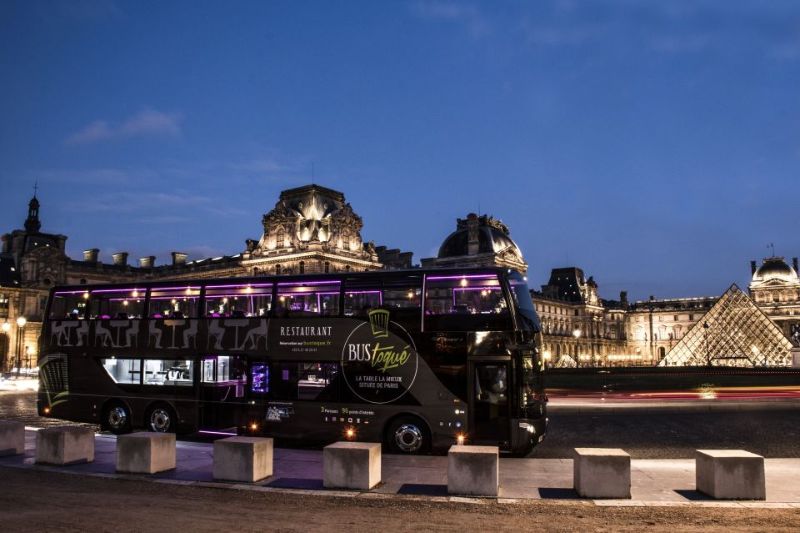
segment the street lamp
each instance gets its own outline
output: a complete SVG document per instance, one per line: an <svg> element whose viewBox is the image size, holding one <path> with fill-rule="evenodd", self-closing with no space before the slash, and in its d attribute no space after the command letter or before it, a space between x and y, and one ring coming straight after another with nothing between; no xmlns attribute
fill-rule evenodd
<svg viewBox="0 0 800 533"><path fill-rule="evenodd" d="M24 344L24 328L27 323L27 319L23 316L19 316L16 321L18 327L17 344L17 356L16 360L17 370L17 377L19 377L21 364L21 357L22 347Z"/></svg>
<svg viewBox="0 0 800 533"><path fill-rule="evenodd" d="M8 354L10 346L6 342L3 348L3 352L0 356L0 373L5 371L6 362L6 358ZM5 335L8 340L8 335L11 328L11 324L6 320L0 327Z"/></svg>
<svg viewBox="0 0 800 533"><path fill-rule="evenodd" d="M573 330L572 334L576 340L576 348L575 355L578 366L580 366L579 343L579 339L582 333L581 329L577 327Z"/></svg>

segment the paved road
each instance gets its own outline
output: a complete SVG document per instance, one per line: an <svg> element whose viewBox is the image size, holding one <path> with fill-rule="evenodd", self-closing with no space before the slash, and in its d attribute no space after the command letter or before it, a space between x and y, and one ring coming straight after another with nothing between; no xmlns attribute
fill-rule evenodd
<svg viewBox="0 0 800 533"><path fill-rule="evenodd" d="M625 449L635 458L691 458L696 448L742 448L772 458L800 458L800 402L761 402L717 403L687 402L680 404L664 404L627 402L610 406L605 404L553 402L550 407L550 425L546 439L533 453L533 457L550 458L569 458L574 447L612 447ZM63 422L38 417L35 411L35 395L31 393L0 393L0 419L6 418L24 421L28 426L39 427L63 424Z"/></svg>

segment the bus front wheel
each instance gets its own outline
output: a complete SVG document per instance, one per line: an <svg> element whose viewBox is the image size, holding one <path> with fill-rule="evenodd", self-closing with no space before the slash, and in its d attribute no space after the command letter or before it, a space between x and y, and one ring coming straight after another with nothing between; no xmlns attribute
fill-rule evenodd
<svg viewBox="0 0 800 533"><path fill-rule="evenodd" d="M175 432L177 424L177 418L174 412L169 406L162 404L156 404L148 409L145 422L147 429L154 432L165 433Z"/></svg>
<svg viewBox="0 0 800 533"><path fill-rule="evenodd" d="M417 454L426 452L430 449L431 441L430 432L426 424L420 419L414 416L401 416L390 422L386 430L385 439L389 448L392 452L404 454Z"/></svg>
<svg viewBox="0 0 800 533"><path fill-rule="evenodd" d="M113 433L118 435L131 432L131 419L130 410L122 402L116 401L108 404L105 408L103 414L103 426Z"/></svg>

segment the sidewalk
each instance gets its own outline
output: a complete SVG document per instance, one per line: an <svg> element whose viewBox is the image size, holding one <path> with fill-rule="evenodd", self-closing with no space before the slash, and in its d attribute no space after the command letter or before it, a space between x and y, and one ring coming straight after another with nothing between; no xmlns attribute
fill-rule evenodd
<svg viewBox="0 0 800 533"><path fill-rule="evenodd" d="M447 497L447 458L442 456L420 456L410 457L387 455L382 456L382 484L371 491L363 493L325 490L322 485L322 451L316 450L274 449L274 476L254 485L216 482L212 479L213 444L177 442L177 469L151 476L115 474L115 455L116 437L108 435L97 435L94 463L59 467L34 465L35 430L27 430L26 435L26 452L24 456L0 457L0 467L6 467L120 478L151 479L160 483L193 484L247 490L300 492L307 494L373 498L398 496L414 497L438 501L468 501L480 503L482 499ZM595 500L594 504L606 506L665 506L686 505L695 506L800 508L800 459L766 459L767 502L733 502L712 500L694 490L694 461L690 459L672 460L632 460L632 500ZM503 458L500 462L500 503L514 503L522 500L555 499L562 500L579 499L572 489L572 461L568 459L525 459Z"/></svg>

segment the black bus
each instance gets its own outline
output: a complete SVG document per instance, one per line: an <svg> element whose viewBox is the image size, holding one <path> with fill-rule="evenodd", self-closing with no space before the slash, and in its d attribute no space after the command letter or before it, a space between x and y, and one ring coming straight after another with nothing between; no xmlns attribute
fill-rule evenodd
<svg viewBox="0 0 800 533"><path fill-rule="evenodd" d="M51 291L41 339L39 415L96 424L117 434L143 427L152 431L243 433L318 441L347 439L382 442L394 452L418 453L460 442L492 444L514 453L526 454L543 438L546 426L539 325L525 279L517 272L496 268L472 269L425 269L269 277L209 279L54 287Z"/></svg>

